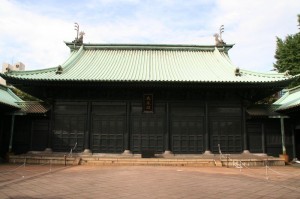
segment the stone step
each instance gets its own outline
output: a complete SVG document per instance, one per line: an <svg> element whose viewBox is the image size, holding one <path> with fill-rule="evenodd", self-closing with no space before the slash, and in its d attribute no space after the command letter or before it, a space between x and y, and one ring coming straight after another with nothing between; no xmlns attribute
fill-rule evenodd
<svg viewBox="0 0 300 199"><path fill-rule="evenodd" d="M81 163L81 157L76 157L73 163L73 165L80 165Z"/></svg>
<svg viewBox="0 0 300 199"><path fill-rule="evenodd" d="M121 161L104 161L99 160L95 161L82 161L82 165L104 166L189 166L193 167L210 166L215 166L213 161L210 162L206 161L200 162L202 161L169 161L171 162L165 161Z"/></svg>
<svg viewBox="0 0 300 199"><path fill-rule="evenodd" d="M199 167L203 166L230 167L236 167L238 164L244 167L263 166L267 165L272 166L284 166L285 164L284 159L270 157L266 158L251 156L248 158L245 156L239 158L237 157L232 157L232 159L228 159L224 158L222 159L211 157L212 158L204 157L200 158L194 157L168 157L144 158L132 156L130 157L124 157L120 156L114 157L103 157L91 155L87 156L83 155L81 156L77 154L71 157L63 154L52 154L54 155L46 154L41 155L31 154L25 154L21 155L9 155L9 162L12 163L20 164L24 163L29 164L42 164L65 165L106 165L104 166L115 165L115 166L122 165L124 166L129 165L136 166L140 165L163 166L190 166Z"/></svg>

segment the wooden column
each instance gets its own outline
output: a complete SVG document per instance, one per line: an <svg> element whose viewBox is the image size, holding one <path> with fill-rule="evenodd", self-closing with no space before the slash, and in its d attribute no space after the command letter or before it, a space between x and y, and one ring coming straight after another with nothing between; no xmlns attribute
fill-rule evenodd
<svg viewBox="0 0 300 199"><path fill-rule="evenodd" d="M130 126L131 122L130 114L131 106L131 102L129 101L127 101L126 106L126 130L124 136L124 150L123 155L131 155L132 153L130 147L130 133L131 127L130 129L131 125Z"/></svg>
<svg viewBox="0 0 300 199"><path fill-rule="evenodd" d="M11 125L10 134L9 149L9 153L12 153L13 137L14 133L14 129L15 115L12 115L11 118Z"/></svg>
<svg viewBox="0 0 300 199"><path fill-rule="evenodd" d="M265 126L263 122L262 121L261 127L262 137L261 135L262 141L262 152L265 153L266 153L265 140Z"/></svg>
<svg viewBox="0 0 300 199"><path fill-rule="evenodd" d="M90 100L87 105L87 111L86 124L86 128L84 138L84 149L83 153L88 154L92 153L91 149L90 151L90 142L91 138L90 140L91 132L90 134L91 130L91 122L92 116L91 118L92 110L92 103Z"/></svg>
<svg viewBox="0 0 300 199"><path fill-rule="evenodd" d="M165 142L165 150L164 155L168 155L172 154L170 147L170 113L169 102L167 102L165 106L166 116L166 127Z"/></svg>
<svg viewBox="0 0 300 199"><path fill-rule="evenodd" d="M250 153L248 149L248 140L246 126L246 108L244 104L242 104L242 111L241 128L243 136L243 153Z"/></svg>
<svg viewBox="0 0 300 199"><path fill-rule="evenodd" d="M280 117L281 132L282 142L282 154L285 155L286 155L285 139L285 135L284 122L284 118L282 117Z"/></svg>
<svg viewBox="0 0 300 199"><path fill-rule="evenodd" d="M285 133L284 122L284 118L286 118L288 117L280 116L281 133L282 141L282 154L279 155L279 157L284 159L285 163L288 163L289 161L289 157L286 153L285 140Z"/></svg>
<svg viewBox="0 0 300 199"><path fill-rule="evenodd" d="M292 135L292 140L293 154L293 159L294 159L298 158L296 156L296 150L295 135L295 129L293 124L291 125Z"/></svg>
<svg viewBox="0 0 300 199"><path fill-rule="evenodd" d="M210 145L210 140L208 124L208 104L206 99L205 104L205 128L204 126L205 130L205 150L204 154L211 154Z"/></svg>
<svg viewBox="0 0 300 199"><path fill-rule="evenodd" d="M53 132L54 116L54 103L52 100L51 104L52 102L52 105L50 109L50 117L48 125L48 133L47 142L47 146L45 150L45 152L51 153L52 151L52 144Z"/></svg>

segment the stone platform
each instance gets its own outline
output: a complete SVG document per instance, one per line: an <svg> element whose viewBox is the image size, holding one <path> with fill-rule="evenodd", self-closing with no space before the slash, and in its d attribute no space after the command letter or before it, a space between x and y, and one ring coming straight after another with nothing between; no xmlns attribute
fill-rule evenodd
<svg viewBox="0 0 300 199"><path fill-rule="evenodd" d="M242 167L265 166L265 165L272 166L284 166L285 162L284 159L276 157L268 156L264 154L253 154L249 153L235 154L197 154L177 155L171 154L165 155L161 154L157 154L152 158L142 158L141 154L96 154L74 153L70 154L55 152L50 153L40 152L30 152L26 154L16 155L9 155L9 163L16 163L39 164L68 165L78 165L119 166L182 166L199 167L203 166L216 167Z"/></svg>

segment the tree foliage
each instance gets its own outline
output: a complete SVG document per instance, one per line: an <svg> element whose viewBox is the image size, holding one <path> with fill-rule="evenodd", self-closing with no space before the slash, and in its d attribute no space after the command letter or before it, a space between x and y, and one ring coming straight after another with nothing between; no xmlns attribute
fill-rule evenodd
<svg viewBox="0 0 300 199"><path fill-rule="evenodd" d="M277 48L275 54L276 62L273 66L280 72L290 71L289 72L289 74L294 75L300 74L300 32L297 33L292 35L288 35L284 40L280 38L277 37ZM289 87L293 87L297 85L300 85L300 80L298 77L298 80L294 82ZM300 15L298 15L298 25L300 28Z"/></svg>

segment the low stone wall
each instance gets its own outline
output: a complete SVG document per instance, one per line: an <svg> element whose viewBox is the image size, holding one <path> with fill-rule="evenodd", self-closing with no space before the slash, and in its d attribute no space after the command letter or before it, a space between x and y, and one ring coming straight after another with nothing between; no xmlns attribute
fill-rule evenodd
<svg viewBox="0 0 300 199"><path fill-rule="evenodd" d="M72 165L74 162L75 161L75 157L68 157L48 156L42 156L24 155L10 155L9 158L9 163L16 163L23 164L21 163L30 164L45 164L62 165Z"/></svg>
<svg viewBox="0 0 300 199"><path fill-rule="evenodd" d="M116 166L120 165L129 166L149 165L156 166L190 166L199 167L203 166L236 167L240 166L244 167L267 166L285 166L285 161L281 158L276 158L269 156L245 155L225 155L221 156L217 155L185 155L179 155L167 156L167 157L156 155L155 158L143 158L139 155L124 156L120 155L104 155L94 154L96 155L89 154L89 155L77 153L72 154L72 156L61 153L34 153L36 154L28 153L30 154L16 155L9 155L9 163L28 164L41 164L64 165L104 165L108 166L109 165Z"/></svg>
<svg viewBox="0 0 300 199"><path fill-rule="evenodd" d="M285 161L281 159L277 158L279 159L264 160L258 159L243 159L237 160L239 159L232 160L226 161L228 160L222 160L222 166L227 167L227 165L230 167L236 167L242 165L240 166L247 167L265 166L285 166Z"/></svg>

